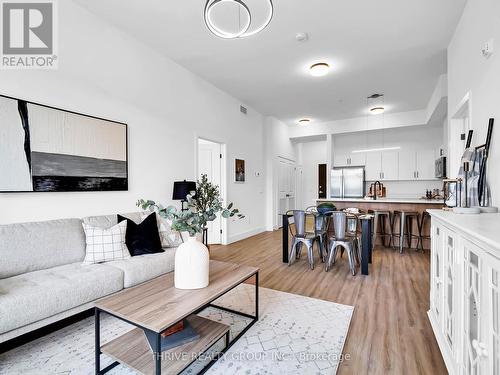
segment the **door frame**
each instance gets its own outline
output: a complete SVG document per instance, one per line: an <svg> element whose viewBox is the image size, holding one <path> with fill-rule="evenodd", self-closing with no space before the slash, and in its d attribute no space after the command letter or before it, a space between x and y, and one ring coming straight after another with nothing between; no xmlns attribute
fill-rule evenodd
<svg viewBox="0 0 500 375"><path fill-rule="evenodd" d="M194 168L194 176L198 179L199 164L198 161L199 155L199 151L198 147L200 139L203 140L219 144L220 145L222 158L221 159L221 183L219 187L220 191L220 195L223 201L223 204L227 204L227 144L219 140L201 135L202 134L195 133L194 140L195 157ZM220 228L222 229L221 242L222 245L228 245L228 220L223 220L221 216L220 221L221 219Z"/></svg>

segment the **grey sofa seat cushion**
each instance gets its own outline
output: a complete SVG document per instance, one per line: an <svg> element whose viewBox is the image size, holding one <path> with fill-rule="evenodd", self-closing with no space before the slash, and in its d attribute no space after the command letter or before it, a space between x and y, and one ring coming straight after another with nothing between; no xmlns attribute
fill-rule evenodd
<svg viewBox="0 0 500 375"><path fill-rule="evenodd" d="M159 276L173 271L175 264L175 254L176 248L164 248L165 252L163 253L150 254L132 257L128 259L109 262L106 265L122 270L124 275L124 287L128 288L147 281Z"/></svg>
<svg viewBox="0 0 500 375"><path fill-rule="evenodd" d="M11 277L25 273L76 262L83 261L85 254L85 239L81 219L61 219L49 221L14 224L0 225L0 279Z"/></svg>
<svg viewBox="0 0 500 375"><path fill-rule="evenodd" d="M113 215L91 216L83 218L83 222L92 226L101 228L108 229L117 224L117 215L115 214ZM119 214L131 220L137 224L140 224L142 220L141 213L139 212L133 212L135 213Z"/></svg>
<svg viewBox="0 0 500 375"><path fill-rule="evenodd" d="M92 301L123 289L123 274L121 270L101 264L91 265L83 265L79 262L47 269L28 273L0 280L0 334L51 316L64 311Z"/></svg>

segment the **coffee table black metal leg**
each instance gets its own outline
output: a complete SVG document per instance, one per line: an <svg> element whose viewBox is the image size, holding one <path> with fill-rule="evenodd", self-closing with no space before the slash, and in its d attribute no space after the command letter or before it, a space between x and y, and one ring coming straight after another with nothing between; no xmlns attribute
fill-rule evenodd
<svg viewBox="0 0 500 375"><path fill-rule="evenodd" d="M161 335L160 333L156 333L155 348L154 347L155 360L155 373L156 375L160 375L161 373L161 358L162 354L161 349Z"/></svg>
<svg viewBox="0 0 500 375"><path fill-rule="evenodd" d="M257 270L257 273L255 275L255 319L258 320L259 318L259 273Z"/></svg>
<svg viewBox="0 0 500 375"><path fill-rule="evenodd" d="M95 308L95 374L98 375L100 374L100 353L101 355L100 346L100 313L99 309Z"/></svg>

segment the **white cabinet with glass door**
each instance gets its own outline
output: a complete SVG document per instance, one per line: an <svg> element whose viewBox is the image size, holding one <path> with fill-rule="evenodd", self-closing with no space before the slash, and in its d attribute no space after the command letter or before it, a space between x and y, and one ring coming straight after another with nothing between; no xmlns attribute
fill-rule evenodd
<svg viewBox="0 0 500 375"><path fill-rule="evenodd" d="M500 374L500 256L500 244L494 248L459 228L454 227L453 223L441 221L431 209L432 220L431 233L430 309L428 314L438 343L449 373L467 375ZM496 220L500 221L497 216L491 216L491 220Z"/></svg>

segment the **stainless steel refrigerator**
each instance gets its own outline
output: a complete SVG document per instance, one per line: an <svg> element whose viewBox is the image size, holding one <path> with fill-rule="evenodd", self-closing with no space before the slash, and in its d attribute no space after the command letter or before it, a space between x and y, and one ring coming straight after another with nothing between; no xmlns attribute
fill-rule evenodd
<svg viewBox="0 0 500 375"><path fill-rule="evenodd" d="M330 194L331 198L363 198L365 194L365 171L363 167L346 167L342 168L333 168L331 172L331 192Z"/></svg>

